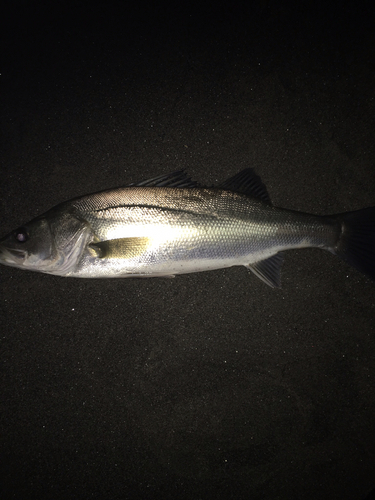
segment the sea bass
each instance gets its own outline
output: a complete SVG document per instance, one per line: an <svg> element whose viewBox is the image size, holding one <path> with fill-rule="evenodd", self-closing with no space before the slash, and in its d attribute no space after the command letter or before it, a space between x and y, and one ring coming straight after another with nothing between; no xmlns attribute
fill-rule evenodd
<svg viewBox="0 0 375 500"><path fill-rule="evenodd" d="M336 215L318 216L272 206L266 188L252 169L246 169L216 187L205 188L192 181L182 170L121 188L112 189L84 196L58 205L0 240L0 262L6 265L60 276L85 278L170 277L179 274L218 269L239 265L245 266L271 287L280 287L280 271L285 250L312 247L328 250L375 280L375 207Z"/></svg>

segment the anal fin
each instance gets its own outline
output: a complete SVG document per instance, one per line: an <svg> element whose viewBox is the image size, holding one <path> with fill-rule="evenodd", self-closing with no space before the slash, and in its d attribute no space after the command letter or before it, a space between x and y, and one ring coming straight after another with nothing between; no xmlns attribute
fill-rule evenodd
<svg viewBox="0 0 375 500"><path fill-rule="evenodd" d="M281 280L280 273L284 258L282 253L278 253L268 258L246 266L259 278L268 285L273 288L280 288L281 284Z"/></svg>

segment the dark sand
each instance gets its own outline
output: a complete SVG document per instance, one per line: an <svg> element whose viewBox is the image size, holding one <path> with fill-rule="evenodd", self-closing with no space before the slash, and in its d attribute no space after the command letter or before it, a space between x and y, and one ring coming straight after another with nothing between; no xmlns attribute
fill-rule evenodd
<svg viewBox="0 0 375 500"><path fill-rule="evenodd" d="M0 473L1 499L238 499L267 500L364 499L375 485L375 284L328 253L317 250L288 252L282 272L282 290L272 290L242 267L165 279L74 280L0 267L1 334ZM308 2L297 8L288 3L260 2L184 8L141 5L129 8L118 1L98 8L89 3L54 11L18 1L3 30L0 105L1 146L0 231L2 236L58 203L79 195L142 180L182 168L201 183L214 184L251 165L262 178L275 205L318 214L336 213L375 205L375 53L374 16L370 2L324 7L325 3Z"/></svg>

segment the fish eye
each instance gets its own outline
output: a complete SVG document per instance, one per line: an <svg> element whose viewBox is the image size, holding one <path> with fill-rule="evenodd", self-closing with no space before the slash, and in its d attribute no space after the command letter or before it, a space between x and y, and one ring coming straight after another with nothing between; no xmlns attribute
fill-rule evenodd
<svg viewBox="0 0 375 500"><path fill-rule="evenodd" d="M29 237L25 228L19 228L15 233L15 238L19 243L23 243L27 241L29 238Z"/></svg>

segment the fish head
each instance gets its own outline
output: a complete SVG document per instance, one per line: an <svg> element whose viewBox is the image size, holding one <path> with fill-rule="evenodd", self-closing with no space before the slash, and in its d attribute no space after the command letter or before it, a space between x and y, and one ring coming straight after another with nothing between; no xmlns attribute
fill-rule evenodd
<svg viewBox="0 0 375 500"><path fill-rule="evenodd" d="M51 259L54 253L54 248L51 230L46 218L40 217L21 227L12 232L0 240L0 263L14 267L27 268L37 268L44 267Z"/></svg>
<svg viewBox="0 0 375 500"><path fill-rule="evenodd" d="M68 213L57 213L53 210L36 218L12 232L0 240L0 263L9 266L52 274L65 275L74 267L91 233L86 222Z"/></svg>

